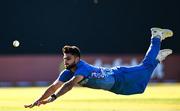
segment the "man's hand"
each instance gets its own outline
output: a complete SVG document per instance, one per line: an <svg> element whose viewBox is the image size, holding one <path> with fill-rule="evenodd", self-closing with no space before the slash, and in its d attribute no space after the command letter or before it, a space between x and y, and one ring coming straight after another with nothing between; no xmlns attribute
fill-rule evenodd
<svg viewBox="0 0 180 111"><path fill-rule="evenodd" d="M41 101L36 105L39 106L43 104L44 105L48 103L52 102L57 98L52 97L46 100Z"/></svg>
<svg viewBox="0 0 180 111"><path fill-rule="evenodd" d="M52 97L46 100L40 101L38 105L39 107L42 103L44 105L48 103L52 102L57 98Z"/></svg>
<svg viewBox="0 0 180 111"><path fill-rule="evenodd" d="M64 83L60 81L57 79L44 93L37 101L32 104L24 105L25 108L33 108L35 106L40 106L41 104L45 104L51 102L52 100L50 102L49 98L48 100L45 100L59 88L64 84Z"/></svg>
<svg viewBox="0 0 180 111"><path fill-rule="evenodd" d="M37 101L32 104L26 105L23 106L26 108L33 108L33 107L38 105L40 102L41 101Z"/></svg>
<svg viewBox="0 0 180 111"><path fill-rule="evenodd" d="M33 108L35 106L32 104L28 104L30 105L24 105L25 108Z"/></svg>
<svg viewBox="0 0 180 111"><path fill-rule="evenodd" d="M39 106L43 104L44 105L48 103L52 102L57 98L52 97L46 100L41 101L37 101L32 104L26 105L23 106L26 108L33 108L35 106Z"/></svg>

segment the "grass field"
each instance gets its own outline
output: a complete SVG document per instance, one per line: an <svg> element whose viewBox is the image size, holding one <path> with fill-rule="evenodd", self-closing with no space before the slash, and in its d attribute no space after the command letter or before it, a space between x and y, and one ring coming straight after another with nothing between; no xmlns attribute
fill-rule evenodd
<svg viewBox="0 0 180 111"><path fill-rule="evenodd" d="M147 88L144 94L135 95L127 96L113 94L106 91L89 89L85 88L75 88L73 89L65 95L59 98L55 101L46 105L40 107L36 107L32 109L26 109L22 106L25 104L28 104L32 102L43 93L46 88L47 87L38 87L16 88L0 88L0 111L180 111L180 84L152 84L147 87Z"/></svg>

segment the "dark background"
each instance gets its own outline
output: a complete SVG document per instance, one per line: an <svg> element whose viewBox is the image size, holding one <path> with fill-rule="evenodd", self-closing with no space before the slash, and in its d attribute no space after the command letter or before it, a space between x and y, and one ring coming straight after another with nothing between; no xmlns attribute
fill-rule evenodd
<svg viewBox="0 0 180 111"><path fill-rule="evenodd" d="M97 4L92 0L0 0L0 55L15 54L59 54L62 47L67 44L79 46L82 51L82 53L86 54L93 53L116 54L129 53L127 54L145 53L149 45L151 35L150 30L151 27L156 27L169 28L174 31L174 38L170 38L169 40L165 40L162 44L162 48L173 48L175 55L180 53L180 9L180 4L179 0L98 0ZM14 48L12 45L13 40L18 39L21 44L19 48Z"/></svg>

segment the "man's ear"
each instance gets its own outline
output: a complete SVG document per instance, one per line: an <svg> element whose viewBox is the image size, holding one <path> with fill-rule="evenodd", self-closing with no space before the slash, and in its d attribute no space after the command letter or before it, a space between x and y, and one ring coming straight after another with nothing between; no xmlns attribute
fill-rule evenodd
<svg viewBox="0 0 180 111"><path fill-rule="evenodd" d="M79 62L80 58L80 57L77 56L75 59L76 63Z"/></svg>

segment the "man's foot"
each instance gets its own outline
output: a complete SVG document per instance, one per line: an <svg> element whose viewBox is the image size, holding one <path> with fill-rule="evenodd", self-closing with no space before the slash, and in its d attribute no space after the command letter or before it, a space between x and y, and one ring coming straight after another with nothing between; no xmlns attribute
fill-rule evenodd
<svg viewBox="0 0 180 111"><path fill-rule="evenodd" d="M172 54L172 50L170 49L162 49L164 50L160 50L156 58L158 60L161 62L169 55Z"/></svg>
<svg viewBox="0 0 180 111"><path fill-rule="evenodd" d="M161 41L169 37L173 36L173 31L169 29L153 28L151 28L152 37L158 37L162 40Z"/></svg>

